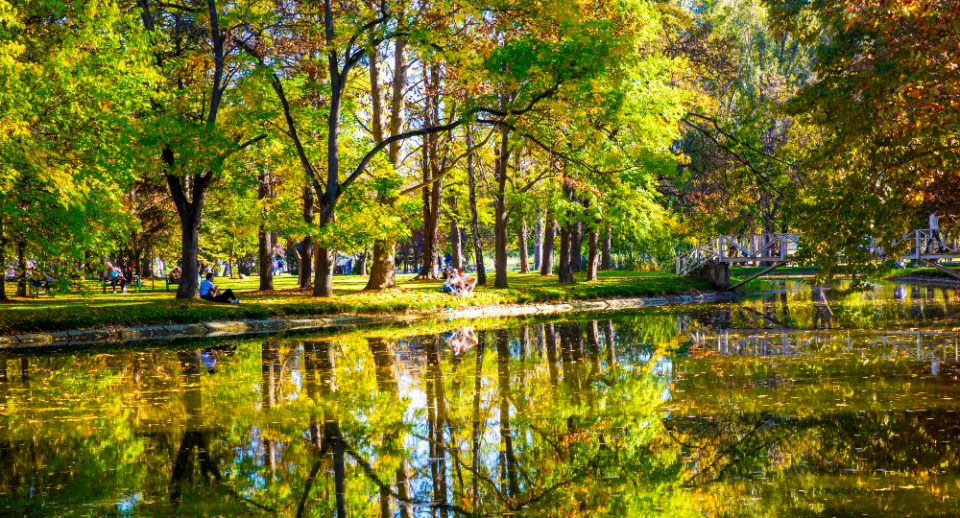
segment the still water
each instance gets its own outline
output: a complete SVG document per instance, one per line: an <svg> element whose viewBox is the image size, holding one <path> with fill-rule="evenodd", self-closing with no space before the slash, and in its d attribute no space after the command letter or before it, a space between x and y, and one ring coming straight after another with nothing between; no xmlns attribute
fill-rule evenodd
<svg viewBox="0 0 960 518"><path fill-rule="evenodd" d="M851 296L790 280L737 303L563 319L441 325L312 336L268 337L0 356L0 515L142 515L425 516L504 515L531 516L956 515L960 512L960 393L957 320L960 298L957 290L886 284Z"/></svg>

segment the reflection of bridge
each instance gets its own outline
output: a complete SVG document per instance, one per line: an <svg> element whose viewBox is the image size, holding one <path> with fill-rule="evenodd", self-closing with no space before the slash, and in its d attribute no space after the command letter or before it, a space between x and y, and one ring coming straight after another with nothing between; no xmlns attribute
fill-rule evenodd
<svg viewBox="0 0 960 518"><path fill-rule="evenodd" d="M720 236L696 247L676 259L675 268L677 275L689 275L709 265L724 265L724 273L719 277L725 277L728 284L729 276L726 269L732 264L745 265L767 265L767 269L756 273L732 288L762 275L790 261L796 254L799 248L799 235L788 233L769 233L763 234L729 235ZM918 229L903 235L899 243L910 243L908 253L896 257L919 262L929 262L944 259L960 259L960 241L954 236L948 236L945 232L928 229ZM883 256L883 249L876 247L872 239L866 245L879 256ZM718 284L724 284L723 279L712 278ZM947 271L952 275L956 275L953 271Z"/></svg>
<svg viewBox="0 0 960 518"><path fill-rule="evenodd" d="M904 357L917 361L928 361L935 359L955 362L960 360L960 333L929 330L880 329L871 331L761 329L755 330L711 330L686 321L682 327L689 344L725 356L766 356L803 357L818 354L822 347L833 346L837 352L881 348L889 358Z"/></svg>

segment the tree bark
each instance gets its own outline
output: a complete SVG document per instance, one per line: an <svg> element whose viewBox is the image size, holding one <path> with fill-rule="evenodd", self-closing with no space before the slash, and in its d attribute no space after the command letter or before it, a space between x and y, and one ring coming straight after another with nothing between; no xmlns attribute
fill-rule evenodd
<svg viewBox="0 0 960 518"><path fill-rule="evenodd" d="M539 271L541 267L543 236L543 218L539 213L538 216L534 231L535 236L534 245L534 269Z"/></svg>
<svg viewBox="0 0 960 518"><path fill-rule="evenodd" d="M504 126L499 129L501 136L499 150L495 168L496 174L497 190L495 196L495 287L499 289L508 288L508 263L507 248L508 244L506 194L506 185L510 153L509 146L509 129Z"/></svg>
<svg viewBox="0 0 960 518"><path fill-rule="evenodd" d="M574 248L577 243L576 234L579 221L575 222L569 220L569 213L561 230L559 268L559 283L575 283L574 272L575 272L574 263L576 259L574 252ZM567 201L574 201L574 196L573 187L564 181L563 192Z"/></svg>
<svg viewBox="0 0 960 518"><path fill-rule="evenodd" d="M568 224L561 227L560 234L560 241L559 266L558 270L560 283L575 283L572 261L572 236L575 231L572 224Z"/></svg>
<svg viewBox="0 0 960 518"><path fill-rule="evenodd" d="M612 270L612 256L611 252L612 244L612 231L609 223L605 228L602 249L602 256L600 265L600 269L605 270Z"/></svg>
<svg viewBox="0 0 960 518"><path fill-rule="evenodd" d="M557 221L548 215L547 222L544 229L542 243L541 262L540 275L547 276L552 275L554 260L554 248L557 229Z"/></svg>
<svg viewBox="0 0 960 518"><path fill-rule="evenodd" d="M299 267L298 274L298 284L301 289L309 289L312 284L312 262L313 242L312 238L308 233L301 242ZM303 199L303 220L309 225L314 224L314 195L313 190L309 184L304 186Z"/></svg>
<svg viewBox="0 0 960 518"><path fill-rule="evenodd" d="M571 242L570 259L572 271L579 274L582 270L582 252L583 230L583 225L582 221L577 221L573 227L571 237Z"/></svg>
<svg viewBox="0 0 960 518"><path fill-rule="evenodd" d="M371 271L365 290L379 290L390 289L396 287L395 274L395 245L390 242L377 240L374 244ZM405 253L405 246L401 253Z"/></svg>
<svg viewBox="0 0 960 518"><path fill-rule="evenodd" d="M200 215L191 211L181 217L181 247L182 251L181 278L177 293L177 298L197 298L199 283L199 233Z"/></svg>
<svg viewBox="0 0 960 518"><path fill-rule="evenodd" d="M333 297L333 280L336 252L318 245L316 252L315 263L315 275L313 292L314 296L321 297Z"/></svg>
<svg viewBox="0 0 960 518"><path fill-rule="evenodd" d="M17 297L27 297L27 279L26 256L25 250L26 244L22 237L16 241L16 246L18 265L18 279L16 293Z"/></svg>
<svg viewBox="0 0 960 518"><path fill-rule="evenodd" d="M259 288L260 291L273 290L273 247L274 245L272 233L267 230L265 226L264 220L268 212L264 209L261 214L261 222L259 226L258 237ZM268 174L264 173L260 175L259 181L258 200L262 202L271 196L270 179Z"/></svg>
<svg viewBox="0 0 960 518"><path fill-rule="evenodd" d="M423 151L423 205L424 235L423 266L418 278L425 279L439 279L439 273L436 260L438 249L440 209L442 198L443 179L439 162L439 139L436 132L426 136ZM431 127L440 123L440 101L441 73L438 65L434 65L428 71L425 82L425 91L427 119L426 124Z"/></svg>
<svg viewBox="0 0 960 518"><path fill-rule="evenodd" d="M7 243L7 239L5 233L3 218L0 215L0 301L4 301L8 300L6 293L6 263L5 248Z"/></svg>
<svg viewBox="0 0 960 518"><path fill-rule="evenodd" d="M464 264L463 251L463 246L462 233L458 223L452 216L450 222L449 242L451 249L451 266L454 268L463 268Z"/></svg>
<svg viewBox="0 0 960 518"><path fill-rule="evenodd" d="M520 223L518 237L518 242L520 265L520 273L529 273L529 265L527 237L528 231L527 223L525 218L523 218Z"/></svg>
<svg viewBox="0 0 960 518"><path fill-rule="evenodd" d="M480 233L477 201L475 152L471 129L467 127L466 132L467 158L467 167L469 187L469 200L471 212L471 231L473 240L477 281L477 285L486 286L486 275L483 258L482 237Z"/></svg>
<svg viewBox="0 0 960 518"><path fill-rule="evenodd" d="M396 242L391 238L374 241L372 258L368 282L363 290L374 291L395 288ZM396 40L394 52L394 73L391 90L389 131L391 135L399 134L403 126L406 80L405 39ZM382 93L382 86L379 75L379 55L371 60L370 71L372 95L375 99L373 106L374 125L373 131L375 142L380 143L384 139ZM399 170L401 158L401 142L393 142L388 147L388 157L395 171ZM393 200L381 199L381 203L392 204ZM361 275L367 274L364 269Z"/></svg>
<svg viewBox="0 0 960 518"><path fill-rule="evenodd" d="M599 237L598 233L595 229L591 229L589 233L589 250L587 270L587 281L596 281L598 277L597 275L597 271L599 264Z"/></svg>
<svg viewBox="0 0 960 518"><path fill-rule="evenodd" d="M367 264L370 257L370 249L369 245L365 245L364 250L360 255L357 266L358 271L353 273L363 276L368 275L368 266Z"/></svg>

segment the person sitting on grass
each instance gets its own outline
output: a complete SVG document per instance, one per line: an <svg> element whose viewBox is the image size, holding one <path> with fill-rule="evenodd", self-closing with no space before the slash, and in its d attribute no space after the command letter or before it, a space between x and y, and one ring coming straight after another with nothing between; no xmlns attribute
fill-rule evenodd
<svg viewBox="0 0 960 518"><path fill-rule="evenodd" d="M200 297L207 301L219 303L224 303L239 304L240 302L233 292L229 289L221 293L220 291L213 282L214 274L212 273L208 273L205 280L201 283L199 291Z"/></svg>
<svg viewBox="0 0 960 518"><path fill-rule="evenodd" d="M458 295L462 292L464 285L461 278L457 274L456 270L448 269L446 272L446 281L441 286L441 290L446 293L452 295Z"/></svg>
<svg viewBox="0 0 960 518"><path fill-rule="evenodd" d="M460 280L462 286L462 290L461 295L466 296L472 295L477 283L477 279L473 277L464 274L463 269L455 270L457 276Z"/></svg>

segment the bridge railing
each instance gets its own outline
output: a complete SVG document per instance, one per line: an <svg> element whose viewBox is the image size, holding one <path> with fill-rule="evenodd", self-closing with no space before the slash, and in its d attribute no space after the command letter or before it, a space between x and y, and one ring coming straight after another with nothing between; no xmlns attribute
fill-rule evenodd
<svg viewBox="0 0 960 518"><path fill-rule="evenodd" d="M755 234L725 235L718 237L694 247L691 251L678 257L675 263L676 275L687 275L709 262L732 263L765 262L783 262L796 253L799 241L799 235L786 233L772 233L770 234Z"/></svg>
<svg viewBox="0 0 960 518"><path fill-rule="evenodd" d="M698 245L688 252L677 257L675 267L676 275L688 275L709 262L734 264L784 262L796 254L799 244L799 234L783 233L762 234L723 235ZM903 255L898 254L894 257L915 261L960 258L960 233L953 233L940 229L917 229L903 235L898 244L909 243L909 250ZM879 256L886 255L882 247L877 247L875 241L870 239L871 250Z"/></svg>
<svg viewBox="0 0 960 518"><path fill-rule="evenodd" d="M917 229L903 235L900 241L910 243L909 251L904 255L904 259L913 260L953 258L960 255L960 241L956 235L940 229Z"/></svg>

